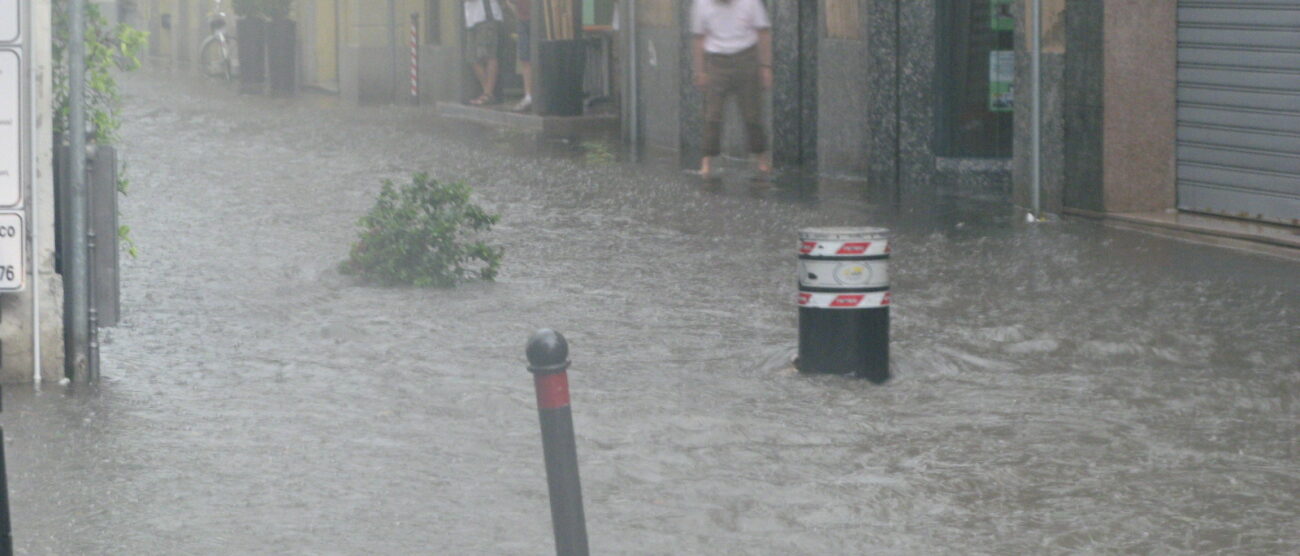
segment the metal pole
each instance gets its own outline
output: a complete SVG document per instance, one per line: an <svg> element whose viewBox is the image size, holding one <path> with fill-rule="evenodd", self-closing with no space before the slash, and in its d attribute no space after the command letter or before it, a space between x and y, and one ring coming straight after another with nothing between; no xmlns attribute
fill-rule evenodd
<svg viewBox="0 0 1300 556"><path fill-rule="evenodd" d="M26 161L28 189L27 193L30 204L28 219L30 227L31 276L32 310L31 320L32 324L33 382L38 385L42 382L41 365L42 358L40 306L41 299L40 262L39 252L40 246L38 189L35 184L37 156L35 134L29 131L27 135L27 154ZM35 77L35 49L31 48L28 52L28 63L26 67L26 77L28 86L27 109L29 127L33 127L37 121L36 101L38 89ZM29 8L24 11L25 27L22 34L24 38L28 37L34 27L34 10Z"/></svg>
<svg viewBox="0 0 1300 556"><path fill-rule="evenodd" d="M7 483L7 472L5 458L3 436L3 427L0 427L0 556L13 556L13 550L9 497ZM3 396L3 391L0 387L0 400Z"/></svg>
<svg viewBox="0 0 1300 556"><path fill-rule="evenodd" d="M88 206L86 181L85 64L85 37L84 0L70 0L68 5L69 13L69 96L70 110L68 134L70 142L70 198L67 206L70 225L69 250L67 254L67 281L70 324L66 323L69 330L70 371L74 382L89 383L98 380L88 362L89 319L87 230Z"/></svg>
<svg viewBox="0 0 1300 556"><path fill-rule="evenodd" d="M89 373L96 381L100 375L99 356L99 302L97 262L97 239L96 228L93 218L88 218L87 229L87 280L88 332L87 357ZM87 198L87 212L90 216L95 214L96 195L91 190L96 187L98 179L88 179L86 185L88 193ZM98 157L98 149L93 147L88 150L88 158L92 165L97 165L101 163ZM99 177L99 171L93 171L92 176ZM110 184L98 184L105 187Z"/></svg>
<svg viewBox="0 0 1300 556"><path fill-rule="evenodd" d="M534 376L546 469L557 556L585 556L589 554L575 442L567 375L569 364L567 342L561 334L549 329L542 329L533 334L527 344L526 353L529 363L528 369Z"/></svg>
<svg viewBox="0 0 1300 556"><path fill-rule="evenodd" d="M1033 0L1031 11L1031 35L1032 39L1031 70L1032 89L1031 126L1032 158L1031 164L1032 184L1032 218L1036 220L1041 218L1041 190L1042 186L1041 165L1041 112L1042 108L1041 73L1041 53L1042 49L1041 40L1041 0Z"/></svg>
<svg viewBox="0 0 1300 556"><path fill-rule="evenodd" d="M641 114L639 95L639 72L640 68L639 59L639 34L637 12L637 2L633 0L626 0L624 14L628 36L628 57L630 61L628 68L629 78L629 98L630 108L628 112L630 120L631 150L635 161L640 161L641 132L640 128Z"/></svg>

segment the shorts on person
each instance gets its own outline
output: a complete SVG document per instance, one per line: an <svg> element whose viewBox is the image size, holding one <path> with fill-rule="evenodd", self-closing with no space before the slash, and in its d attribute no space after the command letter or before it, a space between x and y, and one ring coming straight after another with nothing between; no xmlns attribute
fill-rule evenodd
<svg viewBox="0 0 1300 556"><path fill-rule="evenodd" d="M497 53L499 37L499 22L494 19L476 24L470 31L469 42L466 49L467 62L472 64L481 62L488 59L497 57Z"/></svg>

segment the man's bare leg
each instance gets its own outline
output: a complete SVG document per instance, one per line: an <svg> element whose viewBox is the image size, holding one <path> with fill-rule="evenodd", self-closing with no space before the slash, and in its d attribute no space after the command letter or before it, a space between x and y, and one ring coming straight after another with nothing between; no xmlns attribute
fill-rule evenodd
<svg viewBox="0 0 1300 556"><path fill-rule="evenodd" d="M486 74L484 66L481 62L476 62L472 64L472 68L477 81L480 85L482 92L480 96L475 98L471 103L478 104L487 96L486 82Z"/></svg>
<svg viewBox="0 0 1300 556"><path fill-rule="evenodd" d="M531 62L519 62L520 67L523 78L525 95L528 99L532 97L533 83L533 76Z"/></svg>
<svg viewBox="0 0 1300 556"><path fill-rule="evenodd" d="M703 177L710 177L713 175L712 162L713 157L707 156L702 156L700 163L700 167L697 173Z"/></svg>
<svg viewBox="0 0 1300 556"><path fill-rule="evenodd" d="M517 63L521 74L523 78L524 90L524 96L512 109L516 111L526 111L531 108L533 100L532 101L533 80L531 63L526 61L518 61Z"/></svg>
<svg viewBox="0 0 1300 556"><path fill-rule="evenodd" d="M485 70L485 79L483 84L484 88L484 98L488 101L494 100L498 69L498 62L497 58L493 57L488 59Z"/></svg>

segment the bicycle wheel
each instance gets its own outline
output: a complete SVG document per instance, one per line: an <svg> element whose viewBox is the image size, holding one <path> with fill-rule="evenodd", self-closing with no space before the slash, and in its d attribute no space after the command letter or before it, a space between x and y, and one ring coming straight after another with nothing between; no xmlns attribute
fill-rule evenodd
<svg viewBox="0 0 1300 556"><path fill-rule="evenodd" d="M221 43L214 37L209 37L202 45L199 58L200 70L206 75L214 78L219 77L230 78L229 65L228 60L223 52Z"/></svg>

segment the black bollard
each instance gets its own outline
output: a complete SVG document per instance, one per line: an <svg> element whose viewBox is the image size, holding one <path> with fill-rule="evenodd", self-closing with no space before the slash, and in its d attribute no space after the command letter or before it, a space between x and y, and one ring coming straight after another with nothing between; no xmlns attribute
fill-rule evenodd
<svg viewBox="0 0 1300 556"><path fill-rule="evenodd" d="M534 375L557 556L585 556L589 553L578 466L567 375L569 366L567 342L561 334L549 329L542 329L531 335L525 351L529 362L528 370Z"/></svg>
<svg viewBox="0 0 1300 556"><path fill-rule="evenodd" d="M0 533L2 537L0 541L0 556L13 556L13 551L7 482L7 471L5 462L3 426L0 426ZM3 390L0 386L0 413L2 411Z"/></svg>

